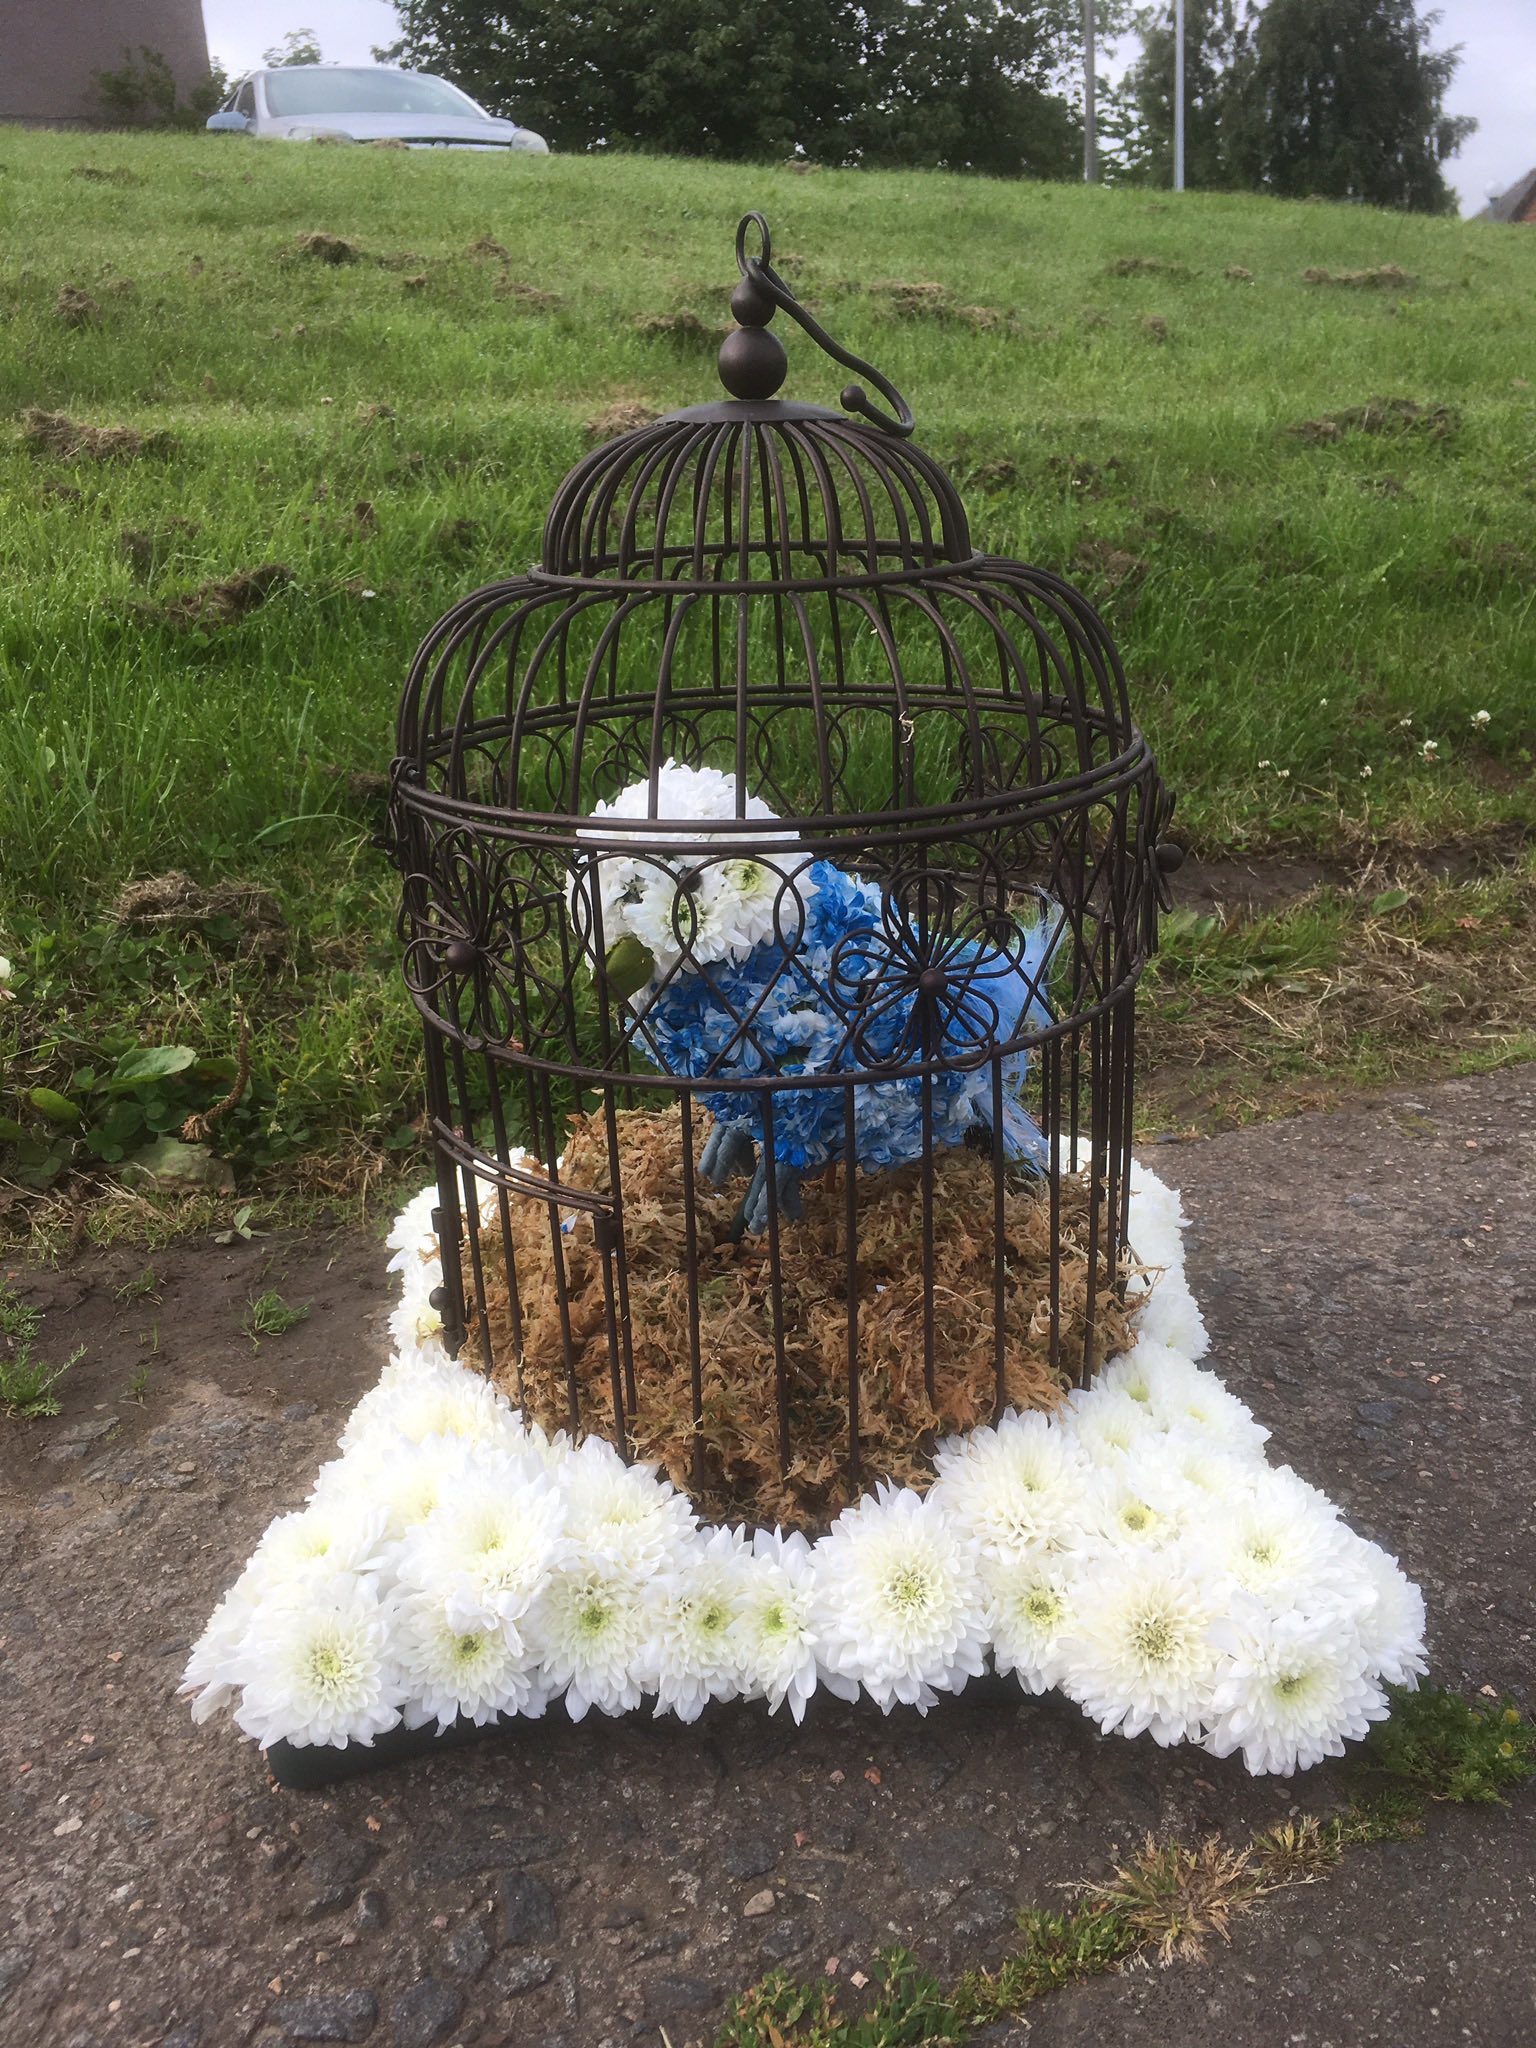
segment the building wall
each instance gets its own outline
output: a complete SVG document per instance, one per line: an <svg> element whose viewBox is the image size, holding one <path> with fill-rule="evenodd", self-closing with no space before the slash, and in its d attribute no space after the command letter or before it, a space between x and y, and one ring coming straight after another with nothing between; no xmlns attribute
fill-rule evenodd
<svg viewBox="0 0 1536 2048"><path fill-rule="evenodd" d="M119 69L143 47L158 51L170 65L183 98L207 78L209 63L201 0L0 0L0 119L43 124L104 124L107 117L92 87L93 73Z"/></svg>

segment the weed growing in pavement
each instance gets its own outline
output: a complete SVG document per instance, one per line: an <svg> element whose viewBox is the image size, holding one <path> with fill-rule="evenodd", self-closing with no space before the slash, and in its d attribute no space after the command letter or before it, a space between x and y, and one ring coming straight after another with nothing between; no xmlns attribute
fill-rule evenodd
<svg viewBox="0 0 1536 2048"><path fill-rule="evenodd" d="M55 1389L86 1351L82 1345L60 1364L54 1366L34 1356L33 1347L42 1326L43 1312L24 1302L14 1288L0 1282L0 1406L8 1415L23 1419L57 1415L61 1407Z"/></svg>
<svg viewBox="0 0 1536 2048"><path fill-rule="evenodd" d="M280 1335L307 1318L311 1311L311 1303L287 1304L277 1290L268 1290L250 1300L246 1314L241 1324L242 1332L249 1337L255 1349L264 1338Z"/></svg>

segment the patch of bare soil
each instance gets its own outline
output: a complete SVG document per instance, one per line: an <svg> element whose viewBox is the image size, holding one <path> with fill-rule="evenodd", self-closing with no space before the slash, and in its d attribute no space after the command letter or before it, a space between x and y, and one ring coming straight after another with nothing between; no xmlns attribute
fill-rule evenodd
<svg viewBox="0 0 1536 2048"><path fill-rule="evenodd" d="M1423 405L1409 397L1374 399L1365 404L1297 423L1291 430L1298 438L1316 444L1334 444L1353 431L1381 436L1417 435L1433 441L1449 440L1460 431L1461 421L1459 410L1447 405Z"/></svg>
<svg viewBox="0 0 1536 2048"><path fill-rule="evenodd" d="M126 186L141 182L131 171L121 166L105 168L87 164L73 167L70 176L89 182Z"/></svg>
<svg viewBox="0 0 1536 2048"><path fill-rule="evenodd" d="M1359 270L1336 272L1320 267L1308 268L1301 274L1307 284L1371 290L1404 290L1413 288L1419 280L1393 263Z"/></svg>
<svg viewBox="0 0 1536 2048"><path fill-rule="evenodd" d="M23 410L20 417L23 444L34 454L68 460L87 459L104 462L167 454L175 447L174 436L159 430L147 434L128 426L94 427L61 414L30 407Z"/></svg>
<svg viewBox="0 0 1536 2048"><path fill-rule="evenodd" d="M275 896L259 885L234 882L205 886L179 870L160 875L128 881L120 890L110 912L117 921L136 930L204 931L217 921L232 920L241 933L242 949L272 959L285 953L288 936L286 921Z"/></svg>
<svg viewBox="0 0 1536 2048"><path fill-rule="evenodd" d="M717 348L724 339L727 331L726 327L705 320L693 310L684 308L673 312L638 315L633 322L634 329L644 338L668 341L684 349Z"/></svg>
<svg viewBox="0 0 1536 2048"><path fill-rule="evenodd" d="M495 297L509 301L531 314L556 310L562 303L561 295L504 275L496 281L494 288Z"/></svg>
<svg viewBox="0 0 1536 2048"><path fill-rule="evenodd" d="M285 564L273 563L238 572L229 578L210 581L158 607L158 616L172 626L205 630L219 629L237 624L292 580L292 570Z"/></svg>
<svg viewBox="0 0 1536 2048"><path fill-rule="evenodd" d="M584 421L584 432L593 440L606 440L651 424L661 416L656 409L637 399L620 397Z"/></svg>
<svg viewBox="0 0 1536 2048"><path fill-rule="evenodd" d="M358 261L361 253L357 247L344 239L321 231L300 232L296 239L300 253L333 267Z"/></svg>
<svg viewBox="0 0 1536 2048"><path fill-rule="evenodd" d="M54 309L55 315L65 326L77 328L100 325L102 314L101 305L90 293L73 286L64 286L59 291Z"/></svg>
<svg viewBox="0 0 1536 2048"><path fill-rule="evenodd" d="M699 1723L552 1715L513 1734L311 1794L274 1793L255 1749L219 1723L196 1729L174 1690L189 1647L271 1516L300 1507L350 1408L382 1368L388 1292L378 1238L353 1233L218 1247L192 1240L153 1258L123 1249L6 1275L46 1314L46 1353L88 1344L54 1421L0 1425L0 1778L7 1862L0 1897L0 2031L7 2048L279 2048L304 2039L495 2048L708 2048L734 1991L772 1967L846 1987L896 1941L941 1974L996 1965L1016 1948L1019 1907L1051 1907L1147 1832L1239 1842L1294 1810L1326 1812L1359 1786L1341 1762L1289 1782L1250 1780L1240 1763L1103 1736L1070 1704L980 1682L922 1719L816 1698L802 1730L750 1703L709 1710ZM1324 1487L1425 1586L1435 1679L1461 1688L1536 1693L1536 1641L1527 1593L1536 1306L1527 1236L1536 1194L1536 1071L1526 1069L1153 1152L1191 1211L1190 1274L1214 1334L1213 1364L1274 1431L1273 1455ZM1200 1967L1125 1971L1030 2007L1029 2048L1308 2042L1512 2048L1528 2039L1536 1902L1536 1841L1524 1808L1436 1812L1425 1838L1357 1852L1333 1880L1259 1906ZM311 1316L256 1350L238 1328L252 1297L272 1287ZM985 2036L985 2048L1023 2048L1023 2023Z"/></svg>
<svg viewBox="0 0 1536 2048"><path fill-rule="evenodd" d="M867 295L897 318L933 321L942 324L964 326L980 331L989 331L1011 326L1010 316L998 308L982 305L971 305L959 302L948 287L936 282L890 279L871 282L866 288Z"/></svg>
<svg viewBox="0 0 1536 2048"><path fill-rule="evenodd" d="M1147 274L1178 278L1188 278L1193 274L1189 266L1181 262L1164 260L1133 255L1112 262L1107 267L1107 275L1120 277Z"/></svg>

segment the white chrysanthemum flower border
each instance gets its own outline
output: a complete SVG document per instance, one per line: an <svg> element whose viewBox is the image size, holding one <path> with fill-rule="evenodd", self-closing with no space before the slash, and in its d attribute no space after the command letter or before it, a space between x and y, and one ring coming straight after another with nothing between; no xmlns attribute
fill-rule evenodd
<svg viewBox="0 0 1536 2048"><path fill-rule="evenodd" d="M1265 1458L1267 1431L1200 1361L1209 1341L1185 1277L1179 1195L1138 1164L1132 1178L1129 1234L1141 1264L1136 1344L1052 1416L1017 1413L941 1445L928 1494L883 1484L844 1512L824 1538L701 1526L689 1502L650 1466L627 1466L600 1437L576 1445L531 1426L476 1371L447 1357L430 1295L442 1279L430 1187L405 1206L387 1240L403 1295L389 1322L396 1349L378 1384L357 1404L303 1511L275 1520L193 1651L182 1685L198 1721L223 1708L262 1745L367 1745L383 1731L540 1716L558 1700L572 1719L651 1708L691 1722L713 1699L756 1698L801 1720L815 1691L926 1710L991 1666L1033 1695L1058 1688L1104 1730L1242 1755L1250 1772L1290 1774L1337 1753L1388 1712L1387 1685L1412 1685L1425 1669L1423 1597L1386 1552L1353 1532L1323 1493Z"/></svg>

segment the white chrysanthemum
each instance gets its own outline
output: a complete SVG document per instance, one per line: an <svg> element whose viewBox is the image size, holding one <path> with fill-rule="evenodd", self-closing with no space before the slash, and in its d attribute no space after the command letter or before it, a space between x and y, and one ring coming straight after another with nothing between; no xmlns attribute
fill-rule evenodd
<svg viewBox="0 0 1536 2048"><path fill-rule="evenodd" d="M678 1562L693 1536L697 1520L689 1503L649 1464L626 1465L606 1439L589 1437L566 1458L560 1477L568 1512L568 1532L584 1556L595 1563L629 1573L639 1581L650 1578Z"/></svg>
<svg viewBox="0 0 1536 2048"><path fill-rule="evenodd" d="M1133 1457L1090 1473L1075 1505L1075 1516L1064 1532L1065 1547L1088 1555L1100 1550L1163 1549L1180 1538L1189 1520L1185 1491L1163 1468L1159 1454L1164 1439L1158 1438Z"/></svg>
<svg viewBox="0 0 1536 2048"><path fill-rule="evenodd" d="M389 1313L387 1324L392 1346L400 1353L417 1355L423 1363L450 1363L443 1337L443 1317L426 1297L427 1289L409 1292ZM434 1268L427 1277L434 1288L441 1279L440 1269Z"/></svg>
<svg viewBox="0 0 1536 2048"><path fill-rule="evenodd" d="M1092 1465L1102 1466L1146 1455L1161 1433L1144 1405L1122 1390L1095 1385L1074 1391L1059 1412L1058 1425Z"/></svg>
<svg viewBox="0 0 1536 2048"><path fill-rule="evenodd" d="M1153 1418L1166 1431L1199 1432L1229 1454L1258 1463L1270 1433L1241 1400L1228 1389L1214 1373L1177 1360L1172 1368L1160 1374L1150 1407Z"/></svg>
<svg viewBox="0 0 1536 2048"><path fill-rule="evenodd" d="M1080 1443L1041 1413L1007 1411L995 1426L976 1429L967 1436L946 1438L935 1455L937 1478L931 1492L958 1531L998 1558L1018 1558L1062 1540L1077 1516L1079 1502L1090 1472Z"/></svg>
<svg viewBox="0 0 1536 2048"><path fill-rule="evenodd" d="M744 1607L751 1554L740 1532L722 1527L694 1540L675 1564L650 1585L650 1627L641 1681L646 1691L656 1693L655 1715L673 1711L683 1722L693 1722L711 1700L735 1697L743 1688L743 1673L738 1624Z"/></svg>
<svg viewBox="0 0 1536 2048"><path fill-rule="evenodd" d="M771 1713L787 1702L792 1717L798 1725L818 1684L817 1639L813 1621L816 1587L814 1552L799 1531L785 1535L776 1529L755 1531L738 1622L743 1691L750 1697L766 1698ZM826 1682L841 1698L856 1698L857 1684L837 1677Z"/></svg>
<svg viewBox="0 0 1536 2048"><path fill-rule="evenodd" d="M233 1701L241 1686L244 1652L255 1610L251 1596L255 1590L249 1568L237 1583L222 1597L189 1656L178 1692L191 1700L193 1722L200 1724Z"/></svg>
<svg viewBox="0 0 1536 2048"><path fill-rule="evenodd" d="M371 1744L373 1737L398 1723L404 1693L389 1640L389 1613L380 1603L372 1577L352 1577L296 1588L289 1599L263 1599L253 1618L240 1665L244 1690L235 1714L237 1725L266 1748L281 1738L297 1745Z"/></svg>
<svg viewBox="0 0 1536 2048"><path fill-rule="evenodd" d="M1139 1162L1132 1162L1127 1237L1138 1261L1149 1267L1182 1274L1184 1262L1183 1241L1184 1218L1180 1194Z"/></svg>
<svg viewBox="0 0 1536 2048"><path fill-rule="evenodd" d="M356 1405L339 1441L344 1452L377 1436L419 1444L439 1435L516 1454L522 1447L524 1434L517 1411L481 1376L453 1362L409 1367L401 1360L402 1370L385 1378Z"/></svg>
<svg viewBox="0 0 1536 2048"><path fill-rule="evenodd" d="M1203 1357L1209 1348L1209 1337L1200 1311L1181 1269L1168 1268L1157 1279L1143 1305L1136 1311L1135 1324L1139 1336L1160 1342L1194 1362Z"/></svg>
<svg viewBox="0 0 1536 2048"><path fill-rule="evenodd" d="M1344 1528L1332 1503L1286 1468L1276 1470L1254 1469L1246 1489L1204 1522L1200 1534L1201 1551L1244 1592L1255 1596L1273 1611L1316 1607L1320 1601L1337 1605L1347 1593L1352 1574Z"/></svg>
<svg viewBox="0 0 1536 2048"><path fill-rule="evenodd" d="M857 1681L886 1712L897 1701L927 1710L939 1692L957 1692L984 1668L986 1601L972 1546L960 1537L937 1502L886 1483L844 1512L815 1549L817 1596L813 1612L821 1669Z"/></svg>
<svg viewBox="0 0 1536 2048"><path fill-rule="evenodd" d="M1200 1429L1174 1427L1163 1438L1158 1449L1159 1461L1169 1483L1182 1489L1186 1512L1194 1516L1220 1511L1223 1503L1247 1490L1256 1466L1251 1455L1236 1455Z"/></svg>
<svg viewBox="0 0 1536 2048"><path fill-rule="evenodd" d="M1023 1556L1004 1560L985 1556L980 1567L987 1597L987 1625L998 1675L1015 1674L1025 1691L1037 1695L1061 1683L1063 1638L1075 1624L1073 1584L1065 1571L1039 1558Z"/></svg>
<svg viewBox="0 0 1536 2048"><path fill-rule="evenodd" d="M473 1454L471 1448L454 1438L431 1438L419 1444L383 1435L370 1437L320 1469L310 1499L317 1505L340 1501L366 1501L384 1512L386 1537L397 1543L411 1528L425 1521L440 1502L449 1497Z"/></svg>
<svg viewBox="0 0 1536 2048"><path fill-rule="evenodd" d="M439 1192L435 1181L411 1199L394 1219L385 1241L392 1255L386 1266L387 1272L409 1271L414 1263L437 1260L438 1248L431 1215L439 1202Z"/></svg>
<svg viewBox="0 0 1536 2048"><path fill-rule="evenodd" d="M1372 1680L1358 1636L1332 1613L1271 1612L1256 1603L1238 1602L1228 1630L1230 1640L1212 1696L1206 1749L1221 1757L1241 1748L1249 1772L1288 1774L1343 1753L1345 1740L1364 1737L1372 1721L1384 1718L1389 1709L1384 1693Z"/></svg>
<svg viewBox="0 0 1536 2048"><path fill-rule="evenodd" d="M1397 1561L1380 1546L1345 1528L1342 1533L1344 1557L1355 1576L1352 1609L1369 1671L1386 1683L1412 1689L1428 1667L1424 1641L1426 1616L1422 1591L1404 1575Z"/></svg>
<svg viewBox="0 0 1536 2048"><path fill-rule="evenodd" d="M539 1717L548 1702L535 1656L517 1633L489 1623L466 1627L455 1611L452 1596L420 1591L403 1595L394 1609L392 1639L406 1696L402 1717L408 1727L417 1728L435 1719L440 1733L462 1716L478 1726L490 1724L501 1714Z"/></svg>
<svg viewBox="0 0 1536 2048"><path fill-rule="evenodd" d="M278 1517L269 1524L253 1554L247 1571L262 1592L329 1577L378 1571L389 1558L388 1515L383 1508L352 1494L313 1502L303 1510Z"/></svg>
<svg viewBox="0 0 1536 2048"><path fill-rule="evenodd" d="M1062 1688L1106 1733L1116 1729L1129 1737L1148 1731L1161 1746L1199 1735L1208 1712L1217 1670L1212 1630L1225 1597L1223 1583L1200 1571L1184 1553L1174 1550L1119 1557L1106 1553L1086 1568L1076 1589L1074 1627L1060 1644Z"/></svg>
<svg viewBox="0 0 1536 2048"><path fill-rule="evenodd" d="M558 1573L530 1619L530 1641L538 1656L542 1682L550 1696L563 1692L570 1719L580 1721L592 1707L612 1716L638 1708L643 1696L642 1675L648 1649L650 1617L644 1586L632 1572L584 1562Z"/></svg>
<svg viewBox="0 0 1536 2048"><path fill-rule="evenodd" d="M513 1458L481 1449L432 1514L405 1536L397 1563L401 1587L442 1599L452 1625L466 1633L499 1626L514 1646L521 1646L520 1624L574 1551L566 1532L566 1503L559 1489L536 1458Z"/></svg>

